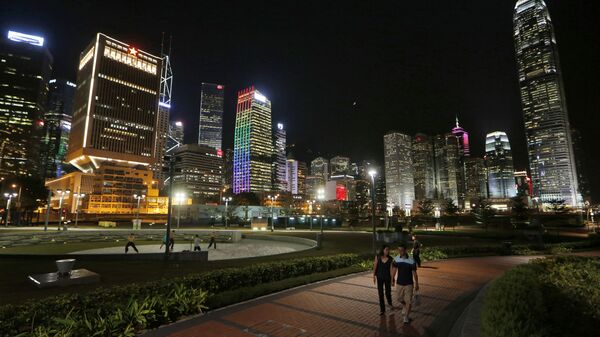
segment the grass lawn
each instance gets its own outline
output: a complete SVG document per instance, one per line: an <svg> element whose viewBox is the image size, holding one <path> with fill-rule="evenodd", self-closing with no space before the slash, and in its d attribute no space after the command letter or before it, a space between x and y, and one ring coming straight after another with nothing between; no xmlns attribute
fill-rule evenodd
<svg viewBox="0 0 600 337"><path fill-rule="evenodd" d="M34 246L24 246L1 249L2 253L33 253L54 254L54 256L9 257L0 255L0 295L0 304L13 303L20 303L28 299L44 297L63 293L82 292L101 286L107 287L115 285L174 277L216 269L239 266L263 262L301 257L330 255L342 253L371 254L372 237L369 232L325 232L323 240L323 248L319 250L315 249L293 253L247 259L202 262L198 261L174 262L152 261L127 261L78 258L75 268L85 268L101 274L101 283L94 285L86 285L61 288L37 289L27 281L27 275L56 271L54 261L57 256L79 250L116 246L124 246L125 241L118 243L113 241L107 242L52 244L41 244ZM419 240L427 247L437 246L492 245L499 245L504 240L498 239L462 236L434 235L419 235ZM256 233L262 235L279 235L294 236L315 239L317 232L304 232L282 231L273 233L266 232ZM159 244L159 241L140 241L136 244ZM252 232L245 234L251 239Z"/></svg>

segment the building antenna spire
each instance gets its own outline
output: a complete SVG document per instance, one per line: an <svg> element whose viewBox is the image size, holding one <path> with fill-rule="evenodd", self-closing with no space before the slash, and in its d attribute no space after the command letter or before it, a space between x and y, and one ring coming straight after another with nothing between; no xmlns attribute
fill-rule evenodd
<svg viewBox="0 0 600 337"><path fill-rule="evenodd" d="M458 115L455 116L456 123L456 127L459 127L459 124Z"/></svg>
<svg viewBox="0 0 600 337"><path fill-rule="evenodd" d="M164 56L164 34L166 33L162 32L161 41L161 57Z"/></svg>

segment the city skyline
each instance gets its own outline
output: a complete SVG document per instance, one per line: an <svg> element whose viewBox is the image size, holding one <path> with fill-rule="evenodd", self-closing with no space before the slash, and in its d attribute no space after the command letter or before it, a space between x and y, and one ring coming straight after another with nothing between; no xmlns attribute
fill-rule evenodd
<svg viewBox="0 0 600 337"><path fill-rule="evenodd" d="M416 42L415 54L407 54L398 49L388 50L391 59L384 59L384 64L393 64L411 69L406 76L426 65L439 73L442 83L432 77L431 71L424 72L412 90L420 89L415 98L407 100L398 115L398 108L391 109L396 113L369 114L371 110L381 111L383 94L404 87L405 76L392 83L384 76L380 86L375 86L370 76L365 92L357 96L351 84L340 96L332 95L340 92L332 86L324 86L319 94L303 84L303 92L307 92L320 111L327 106L331 112L318 119L309 109L304 121L298 119L304 116L299 111L305 103L292 100L290 94L301 84L294 75L286 82L273 75L273 71L281 69L282 64L276 61L271 68L257 57L255 50L249 53L249 69L233 74L240 66L226 53L215 69L219 70L195 73L196 80L191 80L187 71L176 71L189 65L189 56L178 42L178 36L186 37L179 27L173 26L174 45L171 59L175 75L175 97L172 111L173 117L188 123L192 109L189 100L194 98L197 112L198 89L202 80L226 84L224 123L224 148L232 146L234 96L230 93L252 82L257 84L273 102L274 118L288 125L288 143L296 143L297 158L307 161L321 154L329 157L340 155L356 158L375 157L382 163L383 144L379 136L393 128L412 135L421 132L428 134L442 133L457 115L462 125L470 134L473 155L483 155L485 134L496 129L504 130L511 140L516 170L528 167L516 75L517 65L514 59L514 46L512 39L512 13L515 4L470 4L454 7L444 3L435 8L430 5L411 5L417 18L422 16L425 10L433 10L434 15L449 10L461 15L484 13L484 9L496 8L493 18L481 34L491 32L500 41L494 48L502 58L504 72L500 75L492 70L493 88L502 85L506 87L493 95L501 99L483 110L482 101L490 102L490 95L477 98L477 88L467 96L466 83L483 70L488 61L479 61L471 66L466 62L473 59L473 47L467 48L464 61L458 62L455 48L464 46L464 42L458 39L455 46L450 46L446 38L462 26L453 22L448 33L440 32L437 27L430 28L440 35L431 41L443 42L438 48L448 57L442 64L432 59L429 52L431 45L424 42L433 37L429 33L417 34L412 27L408 36L399 37L396 46L411 41ZM547 1L553 19L565 70L565 84L573 125L581 131L585 153L589 153L596 140L590 133L588 123L582 123L582 113L590 110L580 108L585 101L570 98L573 92L580 94L590 89L573 86L573 80L569 81L569 71L578 65L564 60L574 59L573 52L565 49L577 47L576 41L582 37L560 37L569 33L564 27L569 18L559 12L562 4ZM44 19L34 17L33 19L7 20L7 25L11 23L18 28L34 27L22 31L38 33L46 37L46 44L51 51L59 49L63 57L57 57L54 78L70 71L64 61L73 55L64 57L72 45L66 46L56 36L55 28L44 28ZM133 27L125 26L114 36L153 51L159 50L160 33L152 34L152 30L142 33ZM314 124L315 130L327 138L336 137L322 132L323 128L335 125L340 133L335 132L340 141L318 142L305 131L307 123ZM372 132L361 134L358 115L371 115L376 125ZM576 3L569 7L580 15L597 11L597 7ZM382 25L394 31L399 27L388 22L388 18L401 14L392 13L382 19ZM311 58L311 64L318 69L332 63L328 61L317 61ZM435 100L423 103L427 90L435 95ZM339 74L342 67L346 69L347 61L338 66L333 66L333 74ZM356 59L365 61L372 57L371 53L357 55ZM419 52L424 57L421 65L412 63ZM344 80L344 76L333 77L326 75L335 83ZM594 157L588 160L590 168L599 165ZM261 28L260 34L268 33L260 22L252 22ZM293 20L288 29L296 30L299 23ZM77 35L72 36L73 45L84 38ZM331 102L323 102L323 95L335 97ZM10 13L19 14L20 5L10 9ZM352 29L351 35L358 38L363 35ZM598 186L598 178L591 177L593 187ZM337 56L331 49L325 49L326 55ZM199 55L214 63L211 51L209 56ZM218 50L227 47L224 42L215 46ZM481 36L477 35L473 43L481 43ZM429 36L424 41L415 41L420 36ZM377 44L369 46L379 50L383 47ZM308 75L313 76L312 67L308 67ZM186 130L186 144L191 136ZM485 46L480 53L490 52ZM59 4L55 10L65 10ZM331 42L326 36L324 41L315 43ZM339 119L346 113L350 118ZM357 73L358 78L364 78L364 74ZM424 29L423 25L415 25L420 29ZM197 94L189 94L193 88ZM175 14L166 12L165 17ZM290 69L299 69L297 64ZM257 72L258 67L265 72Z"/></svg>

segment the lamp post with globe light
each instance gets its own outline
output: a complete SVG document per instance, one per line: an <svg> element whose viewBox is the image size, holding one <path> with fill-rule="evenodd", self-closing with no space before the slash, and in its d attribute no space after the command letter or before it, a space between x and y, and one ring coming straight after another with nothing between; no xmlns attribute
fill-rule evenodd
<svg viewBox="0 0 600 337"><path fill-rule="evenodd" d="M278 198L279 195L275 195L273 196L269 195L268 198L270 200L270 204L271 222L271 232L275 231L274 230L274 220L273 209L273 205L274 201Z"/></svg>
<svg viewBox="0 0 600 337"><path fill-rule="evenodd" d="M57 189L57 194L60 196L59 201L59 211L58 226L57 230L60 230L61 228L63 211L62 206L65 195L69 195L71 190L67 189L63 191L62 189ZM63 230L67 231L67 226L65 222L65 224Z"/></svg>
<svg viewBox="0 0 600 337"><path fill-rule="evenodd" d="M376 236L375 215L375 178L378 172L374 169L372 169L368 171L369 176L371 177L372 183L371 193L372 201L371 207L372 211L372 245L373 251L376 251Z"/></svg>
<svg viewBox="0 0 600 337"><path fill-rule="evenodd" d="M228 204L231 200L232 202L232 197L223 197L222 199L225 203L225 208L224 225L226 229L228 226Z"/></svg>
<svg viewBox="0 0 600 337"><path fill-rule="evenodd" d="M17 196L18 194L15 192L11 193L4 193L4 195L7 200L7 204L6 208L7 210L7 214L5 222L5 226L8 226L8 223L10 219L11 214L11 210L10 206L12 198Z"/></svg>

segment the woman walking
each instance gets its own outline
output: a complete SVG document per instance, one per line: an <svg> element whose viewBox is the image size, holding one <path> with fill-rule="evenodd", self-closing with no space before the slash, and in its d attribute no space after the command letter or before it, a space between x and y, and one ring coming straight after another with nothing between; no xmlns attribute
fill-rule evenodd
<svg viewBox="0 0 600 337"><path fill-rule="evenodd" d="M389 255L390 246L383 245L378 255L375 257L373 271L373 282L377 285L379 298L380 310L380 315L385 314L385 300L386 299L391 308L392 306L391 288L393 283L392 274L392 259ZM384 300L384 291L385 289L385 298Z"/></svg>

